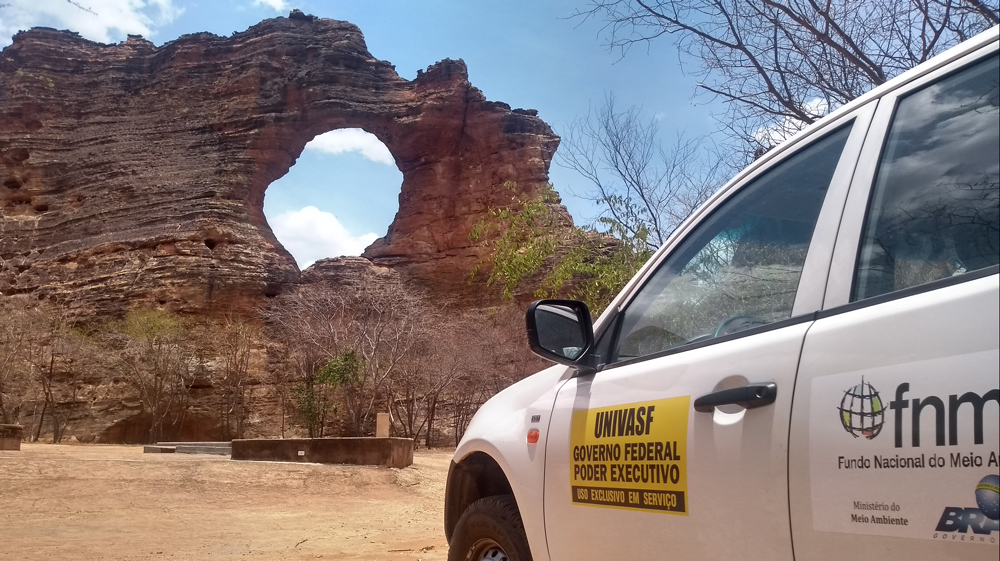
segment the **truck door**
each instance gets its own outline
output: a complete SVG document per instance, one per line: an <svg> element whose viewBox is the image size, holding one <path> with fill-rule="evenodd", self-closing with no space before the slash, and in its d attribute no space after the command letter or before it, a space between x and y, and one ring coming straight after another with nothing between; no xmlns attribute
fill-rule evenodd
<svg viewBox="0 0 1000 561"><path fill-rule="evenodd" d="M853 558L997 560L1000 537L997 501L1000 443L1000 342L1000 191L1000 107L998 103L999 63L996 43L910 84L880 101L851 190L836 245L824 309L806 337L795 394L790 435L790 502L795 553L797 561L840 561Z"/></svg>
<svg viewBox="0 0 1000 561"><path fill-rule="evenodd" d="M607 364L599 372L570 379L557 394L546 446L544 512L550 559L792 559L787 490L787 437L793 387L802 341L821 302L835 232L870 111L862 110L821 129L741 182L663 253L660 261L611 321L601 326L598 346ZM705 405L696 400L705 396L740 402L725 390L745 393L743 405Z"/></svg>

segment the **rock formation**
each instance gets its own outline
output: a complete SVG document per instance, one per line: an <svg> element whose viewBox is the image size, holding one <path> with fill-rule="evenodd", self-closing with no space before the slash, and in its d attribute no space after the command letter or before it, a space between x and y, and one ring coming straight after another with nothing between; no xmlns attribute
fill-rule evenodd
<svg viewBox="0 0 1000 561"><path fill-rule="evenodd" d="M203 313L256 304L298 280L299 270L268 227L262 211L265 189L288 171L308 141L318 134L340 128L361 128L376 135L389 149L403 175L400 207L386 235L367 249L364 256L441 292L467 291L466 276L483 256L466 238L472 226L488 210L511 196L499 186L511 180L529 194L543 186L558 139L536 113L489 101L469 83L464 62L444 59L409 81L400 78L390 63L374 59L356 25L294 13L288 18L271 19L227 38L204 33L187 35L158 48L137 36L117 45L97 44L71 33L40 28L18 34L0 54L0 294L29 293L59 301L79 315L119 315L132 304L155 304L177 311Z"/></svg>

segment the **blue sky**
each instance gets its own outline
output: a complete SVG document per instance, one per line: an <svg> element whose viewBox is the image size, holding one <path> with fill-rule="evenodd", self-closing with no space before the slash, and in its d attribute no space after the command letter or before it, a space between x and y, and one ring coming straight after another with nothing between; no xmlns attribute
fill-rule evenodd
<svg viewBox="0 0 1000 561"><path fill-rule="evenodd" d="M206 31L225 36L244 30L265 18L285 16L294 8L322 17L351 21L362 29L371 54L394 65L402 78L413 79L418 71L444 58L465 59L472 84L482 90L488 99L535 110L558 134L613 92L620 107L639 105L646 116L657 119L666 145L678 131L690 136L706 135L717 129L706 98L694 97L696 78L684 75L669 39L633 50L625 57L607 51L599 34L602 22L568 18L576 9L586 7L586 0L135 0L74 0L90 12L81 10L65 0L0 0L10 5L0 10L0 48L9 44L14 31L37 25L73 30L92 40L117 43L130 33L142 35L159 46L186 33ZM384 234L396 211L401 175L375 138L359 131L341 131L312 142L287 175L268 187L264 210L275 233L303 267L320 257L360 253L369 242ZM549 177L579 225L594 220L598 210L582 197L590 188L581 176L554 163Z"/></svg>

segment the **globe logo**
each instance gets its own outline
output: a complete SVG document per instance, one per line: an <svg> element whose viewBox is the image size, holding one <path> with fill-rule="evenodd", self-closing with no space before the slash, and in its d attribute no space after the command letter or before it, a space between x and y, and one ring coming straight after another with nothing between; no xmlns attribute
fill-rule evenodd
<svg viewBox="0 0 1000 561"><path fill-rule="evenodd" d="M884 423L884 407L878 392L870 383L866 383L863 378L861 383L845 390L839 408L841 422L844 429L856 438L862 437L873 440L880 432Z"/></svg>
<svg viewBox="0 0 1000 561"><path fill-rule="evenodd" d="M975 493L977 505L986 517L992 520L996 520L1000 519L1000 477L997 475L988 475L981 480L976 487Z"/></svg>

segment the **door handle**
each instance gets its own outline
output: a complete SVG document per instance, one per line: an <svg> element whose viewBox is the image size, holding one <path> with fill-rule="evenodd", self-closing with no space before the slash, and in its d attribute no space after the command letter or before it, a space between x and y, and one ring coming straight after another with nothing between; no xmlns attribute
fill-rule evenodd
<svg viewBox="0 0 1000 561"><path fill-rule="evenodd" d="M743 387L724 390L705 395L696 399L694 403L694 409L699 412L713 412L716 407L723 405L738 405L748 409L769 405L775 401L777 393L777 387L775 383L765 383L763 384L754 384Z"/></svg>

